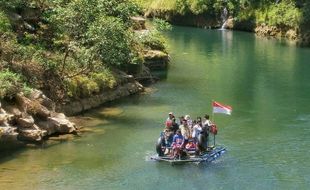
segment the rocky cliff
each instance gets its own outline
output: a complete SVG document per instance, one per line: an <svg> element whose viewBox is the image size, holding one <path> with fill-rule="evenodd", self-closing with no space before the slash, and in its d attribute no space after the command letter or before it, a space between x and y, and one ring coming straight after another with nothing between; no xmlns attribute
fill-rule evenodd
<svg viewBox="0 0 310 190"><path fill-rule="evenodd" d="M45 138L49 136L54 134L75 133L77 129L74 123L70 122L66 116L62 113L55 112L54 110L55 104L40 91L34 89L29 96L25 96L24 94L20 93L15 96L14 100L6 101L2 101L0 104L0 140L9 141L41 142Z"/></svg>

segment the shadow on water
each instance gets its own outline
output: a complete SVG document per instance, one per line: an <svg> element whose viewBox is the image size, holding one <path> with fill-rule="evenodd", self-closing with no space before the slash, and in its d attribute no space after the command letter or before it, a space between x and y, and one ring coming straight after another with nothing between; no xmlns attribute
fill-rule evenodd
<svg viewBox="0 0 310 190"><path fill-rule="evenodd" d="M0 164L8 161L15 158L16 157L25 150L25 145L23 143L15 142L4 142L0 141Z"/></svg>

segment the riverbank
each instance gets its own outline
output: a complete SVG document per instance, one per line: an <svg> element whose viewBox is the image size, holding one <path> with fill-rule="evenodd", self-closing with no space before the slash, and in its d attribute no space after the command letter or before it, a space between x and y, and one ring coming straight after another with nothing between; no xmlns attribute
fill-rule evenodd
<svg viewBox="0 0 310 190"><path fill-rule="evenodd" d="M89 110L100 106L108 102L117 100L143 91L144 87L140 82L154 82L155 78L151 74L150 69L154 63L166 66L169 60L165 47L160 39L160 32L155 32L155 28L151 31L146 28L145 19L133 16L138 13L137 6L131 10L116 11L114 15L108 10L98 10L100 14L95 11L99 5L105 7L107 1L95 1L89 4L95 12L90 12L78 2L68 0L61 9L56 2L30 3L26 1L9 3L3 3L0 7L0 38L1 42L0 49L0 142L18 141L28 143L39 144L48 139L65 134L78 134L79 128L67 116L77 115ZM130 2L123 2L124 7L133 6ZM78 16L82 17L80 22L75 21ZM117 2L113 0L113 6L117 7ZM78 6L81 10L71 9ZM144 31L142 36L138 31ZM84 22L85 17L90 19Z"/></svg>
<svg viewBox="0 0 310 190"><path fill-rule="evenodd" d="M310 32L308 14L310 9L308 3L295 3L283 2L281 1L265 3L255 2L244 4L237 2L228 1L224 3L216 3L211 7L206 3L198 4L194 2L178 2L173 0L165 1L165 2L158 0L141 0L139 1L145 8L145 16L151 18L156 17L164 19L174 25L190 26L208 29L217 29L222 28L240 31L252 32L260 36L287 39L293 42L297 45L310 47Z"/></svg>

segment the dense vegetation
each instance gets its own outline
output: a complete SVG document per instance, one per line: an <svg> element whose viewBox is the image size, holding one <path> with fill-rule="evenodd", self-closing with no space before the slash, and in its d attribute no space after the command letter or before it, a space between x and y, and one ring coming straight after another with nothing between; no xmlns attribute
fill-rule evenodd
<svg viewBox="0 0 310 190"><path fill-rule="evenodd" d="M130 66L143 63L142 51L146 48L151 48L150 45L154 44L164 49L162 42L155 32L139 37L133 31L130 17L138 14L142 11L136 4L128 0L47 0L43 1L37 0L0 0L0 99L10 97L15 93L29 89L29 87L41 89L52 99L61 101L66 98L75 97L84 97L108 88L114 88L120 80L115 72L119 70L127 71Z"/></svg>
<svg viewBox="0 0 310 190"><path fill-rule="evenodd" d="M225 0L227 1L219 0L135 0L140 4L148 11L173 12L174 14L185 15L191 14L195 15L202 14L208 14L220 20L224 9L226 7L230 16L232 16L240 21L252 21L258 24L264 23L271 26L283 26L292 27L307 26L310 20L310 3L305 0Z"/></svg>
<svg viewBox="0 0 310 190"><path fill-rule="evenodd" d="M180 16L197 15L205 15L221 21L225 7L228 11L228 15L234 17L237 22L247 22L294 29L308 30L310 25L310 3L304 0L177 0L46 0L0 0L0 98L11 97L17 92L21 91L28 92L30 87L41 89L50 97L55 100L62 100L68 98L86 97L108 88L114 88L120 81L115 71L122 70L126 72L143 62L143 49L150 48L164 50L164 45L157 31L147 33L137 36L133 30L133 24L130 17L149 11L169 12ZM166 24L161 21L157 20L159 30Z"/></svg>

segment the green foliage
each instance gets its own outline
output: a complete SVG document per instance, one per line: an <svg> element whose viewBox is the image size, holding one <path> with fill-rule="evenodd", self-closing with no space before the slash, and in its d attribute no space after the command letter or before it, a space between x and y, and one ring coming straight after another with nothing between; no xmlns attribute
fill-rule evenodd
<svg viewBox="0 0 310 190"><path fill-rule="evenodd" d="M120 66L124 64L130 64L138 60L139 54L139 46L132 40L133 33L129 28L130 24L129 20L131 15L139 11L139 9L137 5L125 0L114 0L110 1L104 0L93 0L95 1L82 0L70 1L66 3L62 0L55 4L59 5L49 14L47 14L47 19L51 22L57 23L58 29L58 38L57 42L61 42L61 44L76 43L78 46L83 47L89 50L89 56L97 56L102 62L102 64L114 66Z"/></svg>
<svg viewBox="0 0 310 190"><path fill-rule="evenodd" d="M22 0L8 0L10 1L6 0L0 0L0 4L2 7L9 8L14 8L18 6L22 3Z"/></svg>
<svg viewBox="0 0 310 190"><path fill-rule="evenodd" d="M210 1L202 0L188 0L189 5L191 12L197 15L198 14L200 14L208 10Z"/></svg>
<svg viewBox="0 0 310 190"><path fill-rule="evenodd" d="M98 93L103 90L108 88L110 89L114 88L117 84L116 78L114 76L108 69L104 69L99 72L93 73L89 76L84 76L80 75L66 80L67 88L67 93L69 97L78 97L82 98L84 97L88 97L91 95Z"/></svg>
<svg viewBox="0 0 310 190"><path fill-rule="evenodd" d="M284 26L297 27L300 23L301 13L299 9L297 9L293 3L288 3L282 2L274 6L271 6L270 10L268 12L268 20L267 20L269 25L278 26Z"/></svg>
<svg viewBox="0 0 310 190"><path fill-rule="evenodd" d="M11 31L11 25L8 18L7 17L4 12L0 10L0 36L3 32L4 33Z"/></svg>
<svg viewBox="0 0 310 190"><path fill-rule="evenodd" d="M86 76L77 76L69 80L67 80L68 91L68 95L71 97L81 97L81 98L85 97L89 97L89 96L99 92L100 89L99 88L96 82L93 81Z"/></svg>
<svg viewBox="0 0 310 190"><path fill-rule="evenodd" d="M157 32L146 32L148 33L143 33L141 34L137 37L140 43L147 49L159 50L164 51L166 50L165 41L163 37Z"/></svg>
<svg viewBox="0 0 310 190"><path fill-rule="evenodd" d="M76 39L81 39L85 38L84 34L85 34L90 26L102 16L111 17L116 17L120 19L128 27L127 25L129 22L130 17L140 11L139 7L135 4L125 0L95 0L91 1L87 0L76 0L72 1L62 0L54 0L55 7L46 15L46 19L52 22L57 24L59 30L63 33L68 33L72 37Z"/></svg>
<svg viewBox="0 0 310 190"><path fill-rule="evenodd" d="M168 31L172 29L172 26L167 22L161 19L155 18L154 18L152 23L157 31Z"/></svg>
<svg viewBox="0 0 310 190"><path fill-rule="evenodd" d="M91 75L91 79L96 82L100 89L103 90L105 88L114 88L117 84L116 78L114 76L109 70L105 69L99 73L94 73Z"/></svg>
<svg viewBox="0 0 310 190"><path fill-rule="evenodd" d="M88 43L92 44L93 48L103 62L113 65L118 65L131 63L132 57L133 56L131 48L132 36L125 28L124 24L122 22L119 18L103 16L97 19L89 28L87 35L88 39Z"/></svg>
<svg viewBox="0 0 310 190"><path fill-rule="evenodd" d="M305 3L303 8L302 9L302 23L305 24L310 23L310 2L306 2L308 3Z"/></svg>
<svg viewBox="0 0 310 190"><path fill-rule="evenodd" d="M150 8L152 10L167 10L184 15L187 14L206 14L213 15L218 18L226 7L228 11L230 16L236 17L238 21L249 21L259 23L265 23L269 25L278 26L297 27L304 22L305 27L307 25L305 23L310 23L310 4L304 0L283 0L279 1L271 0L202 0L165 0L167 1L159 0L137 0L140 5L146 6L151 5Z"/></svg>
<svg viewBox="0 0 310 190"><path fill-rule="evenodd" d="M84 35L87 31L88 25L93 22L98 14L97 1L80 0L72 1L64 1L55 1L55 8L53 9L45 15L47 20L52 23L54 23L59 31L58 32L59 37L65 37L66 34L70 36L71 38L76 39L80 39L84 37Z"/></svg>
<svg viewBox="0 0 310 190"><path fill-rule="evenodd" d="M26 91L24 92L29 92L29 90L30 88L25 85L22 80L20 75L19 75L8 70L4 70L0 71L0 99L7 98L12 98L16 93Z"/></svg>
<svg viewBox="0 0 310 190"><path fill-rule="evenodd" d="M106 17L107 16L111 16L120 18L126 25L126 23L129 24L130 18L133 15L135 15L142 12L141 8L135 3L129 1L123 0L115 0L109 1L105 0L101 0L101 2L99 2L99 7L98 7L101 12L105 12Z"/></svg>
<svg viewBox="0 0 310 190"><path fill-rule="evenodd" d="M189 12L189 6L187 0L176 0L176 2L174 10L178 13L182 15L184 15Z"/></svg>
<svg viewBox="0 0 310 190"><path fill-rule="evenodd" d="M138 13L141 13L141 8L130 0L43 0L0 0L0 63L1 61L0 69L9 68L16 79L0 85L6 84L6 88L1 88L3 96L10 96L19 89L27 90L24 86L21 78L25 79L27 83L34 87L43 89L49 97L55 100L65 99L67 94L71 97L85 97L98 92L107 88L114 88L118 82L113 73L107 70L107 68L117 67L126 69L129 64L141 64L143 61L142 51L143 45L135 36L131 28L132 24L130 18ZM29 19L22 17L24 21L34 26L35 30L28 30L17 21L13 20L9 21L6 15L8 13L16 13L22 15L35 10L35 19ZM169 25L163 21L158 21L159 30L169 29ZM161 42L154 37L154 42L150 46L163 49ZM14 73L21 73L21 75L14 75Z"/></svg>

